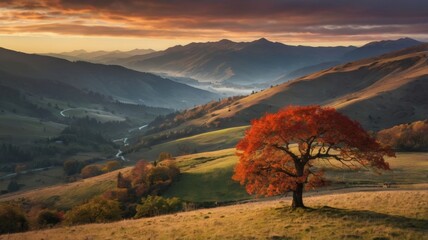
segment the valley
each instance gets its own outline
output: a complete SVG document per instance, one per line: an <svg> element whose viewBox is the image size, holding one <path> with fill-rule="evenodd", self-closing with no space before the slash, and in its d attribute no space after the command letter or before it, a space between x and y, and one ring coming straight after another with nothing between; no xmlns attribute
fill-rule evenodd
<svg viewBox="0 0 428 240"><path fill-rule="evenodd" d="M426 136L428 132L428 44L409 38L375 41L359 46L345 46L321 47L288 45L262 38L254 41L238 42L225 39L212 42L198 42L170 47L164 50L138 49L127 51L90 51L82 50L32 55L0 47L0 222L14 214L26 223L19 230L0 230L0 239L421 239L425 236L428 216L428 140ZM296 207L296 193L305 186L302 205Z"/></svg>

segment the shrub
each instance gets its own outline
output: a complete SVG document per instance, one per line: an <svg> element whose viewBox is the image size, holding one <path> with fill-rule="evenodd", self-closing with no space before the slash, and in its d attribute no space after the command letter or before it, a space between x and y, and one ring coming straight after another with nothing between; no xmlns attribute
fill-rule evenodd
<svg viewBox="0 0 428 240"><path fill-rule="evenodd" d="M104 193L103 196L108 199L116 200L120 202L125 202L129 201L129 196L128 189L126 188L115 188L117 189L110 190Z"/></svg>
<svg viewBox="0 0 428 240"><path fill-rule="evenodd" d="M113 161L108 161L104 167L103 168L103 172L110 172L121 168L121 162L120 162L116 160L111 160Z"/></svg>
<svg viewBox="0 0 428 240"><path fill-rule="evenodd" d="M28 225L28 221L21 209L16 206L11 205L7 204L0 204L0 234L9 233L20 232L28 230L29 226Z"/></svg>
<svg viewBox="0 0 428 240"><path fill-rule="evenodd" d="M84 178L88 178L100 175L102 172L99 166L97 165L86 165L81 171L81 176Z"/></svg>
<svg viewBox="0 0 428 240"><path fill-rule="evenodd" d="M63 167L64 171L68 176L73 175L79 173L82 168L82 164L79 161L75 160L68 160L64 162Z"/></svg>
<svg viewBox="0 0 428 240"><path fill-rule="evenodd" d="M137 209L137 212L134 218L149 217L178 211L182 209L182 203L180 199L176 198L171 198L167 199L160 196L148 196L147 198L143 198L142 200L142 204L137 206L136 211Z"/></svg>
<svg viewBox="0 0 428 240"><path fill-rule="evenodd" d="M62 216L58 212L47 210L43 210L38 214L37 221L38 225L43 227L46 226L53 226L61 222L62 220Z"/></svg>
<svg viewBox="0 0 428 240"><path fill-rule="evenodd" d="M76 207L67 212L65 216L65 219L67 223L72 225L75 224L96 223L100 223L109 222L121 219L121 211L120 206L118 201L114 200L109 200L98 197L93 199L87 203Z"/></svg>

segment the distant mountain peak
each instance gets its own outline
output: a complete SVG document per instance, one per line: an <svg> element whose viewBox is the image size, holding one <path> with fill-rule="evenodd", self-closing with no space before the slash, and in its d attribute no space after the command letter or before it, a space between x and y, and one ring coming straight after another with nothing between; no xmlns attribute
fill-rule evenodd
<svg viewBox="0 0 428 240"><path fill-rule="evenodd" d="M401 38L394 40L385 40L369 42L362 47L369 46L383 46L395 44L408 44L412 45L421 44L422 42L416 40L408 37L403 37L405 38Z"/></svg>
<svg viewBox="0 0 428 240"><path fill-rule="evenodd" d="M272 42L267 39L263 37L264 38L261 38L257 40L253 41L253 43L274 43Z"/></svg>

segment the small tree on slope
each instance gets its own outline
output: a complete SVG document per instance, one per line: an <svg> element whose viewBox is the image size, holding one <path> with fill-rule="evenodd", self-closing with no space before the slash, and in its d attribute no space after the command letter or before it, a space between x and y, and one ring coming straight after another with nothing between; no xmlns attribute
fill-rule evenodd
<svg viewBox="0 0 428 240"><path fill-rule="evenodd" d="M323 171L315 166L313 162L323 160L329 163L352 169L357 169L362 166L376 169L389 170L389 164L384 160L384 156L395 156L391 149L382 146L363 129L360 124L339 113L334 108L324 108L317 106L309 106L305 107L288 107L279 111L278 113L268 114L261 118L253 121L245 136L237 145L239 160L233 178L246 186L247 193L268 196L280 195L290 191L293 192L292 208L304 208L302 196L304 188L312 188L324 185Z"/></svg>

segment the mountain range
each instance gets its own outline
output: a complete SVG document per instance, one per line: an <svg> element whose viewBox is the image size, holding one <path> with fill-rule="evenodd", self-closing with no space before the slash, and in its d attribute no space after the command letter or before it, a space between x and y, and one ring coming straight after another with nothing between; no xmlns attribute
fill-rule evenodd
<svg viewBox="0 0 428 240"><path fill-rule="evenodd" d="M163 135L167 132L184 132L196 129L200 132L230 127L248 125L252 119L258 118L267 112L272 112L289 105L319 105L333 107L351 118L360 122L365 129L372 130L378 130L388 128L398 124L427 119L428 113L428 44L422 44L417 46L408 48L379 56L356 61L343 64L310 74L306 76L266 89L243 98L237 99L220 108L199 107L208 113L201 116L195 114L178 125L174 125L168 130L160 128ZM174 119L191 115L192 110L188 110L180 116Z"/></svg>
<svg viewBox="0 0 428 240"><path fill-rule="evenodd" d="M139 55L144 55L149 53L156 52L151 49L134 49L129 51L121 51L117 50L113 51L96 51L90 52L83 50L76 50L68 52L54 53L48 53L43 55L61 58L71 61L84 61L96 63L106 63L113 62L119 59Z"/></svg>
<svg viewBox="0 0 428 240"><path fill-rule="evenodd" d="M417 40L406 38L395 40L372 42L360 47L349 46L345 47L323 47L293 46L271 41L263 38L250 42L235 42L228 40L222 40L217 42L193 43L183 46L175 46L162 51L113 60L107 63L120 65L140 71L167 74L172 76L189 77L204 82L219 83L232 86L237 85L245 86L258 84L264 86L280 83L317 71L343 63L374 56L420 44Z"/></svg>
<svg viewBox="0 0 428 240"><path fill-rule="evenodd" d="M78 61L74 62L58 58L33 54L28 54L0 48L0 72L2 76L0 83L6 86L21 89L24 85L29 87L37 82L38 87L45 86L42 88L58 92L59 97L67 89L95 92L112 98L121 102L176 109L183 109L207 102L218 97L216 94L199 89L148 73L144 73L132 70L119 66L104 65Z"/></svg>

